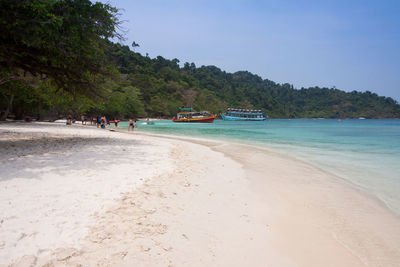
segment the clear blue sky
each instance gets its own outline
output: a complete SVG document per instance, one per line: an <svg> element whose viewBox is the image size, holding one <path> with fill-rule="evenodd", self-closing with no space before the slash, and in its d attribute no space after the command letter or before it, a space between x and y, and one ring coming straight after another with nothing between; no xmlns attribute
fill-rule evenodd
<svg viewBox="0 0 400 267"><path fill-rule="evenodd" d="M194 62L197 66L206 65L214 65L228 72L246 70L279 83L291 83L297 88L313 86L332 87L347 91L371 91L400 101L400 0L350 0L346 1L282 0L250 1L238 0L195 0L191 1L165 0L111 0L107 2L121 9L121 20L125 20L122 27L127 30L124 44L129 45L134 41L141 45L135 51L154 57L160 55L168 59L177 58L182 62Z"/></svg>

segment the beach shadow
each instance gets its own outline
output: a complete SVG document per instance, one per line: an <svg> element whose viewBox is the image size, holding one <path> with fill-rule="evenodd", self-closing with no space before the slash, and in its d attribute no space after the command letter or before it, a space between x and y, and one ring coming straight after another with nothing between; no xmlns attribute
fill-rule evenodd
<svg viewBox="0 0 400 267"><path fill-rule="evenodd" d="M49 172L61 175L74 171L78 173L94 169L99 172L106 170L111 166L115 164L130 164L132 160L141 162L146 160L146 148L153 145L137 140L110 138L70 137L53 137L41 136L32 138L25 138L14 140L0 140L0 181L7 181L15 178L32 179L40 179L44 174Z"/></svg>

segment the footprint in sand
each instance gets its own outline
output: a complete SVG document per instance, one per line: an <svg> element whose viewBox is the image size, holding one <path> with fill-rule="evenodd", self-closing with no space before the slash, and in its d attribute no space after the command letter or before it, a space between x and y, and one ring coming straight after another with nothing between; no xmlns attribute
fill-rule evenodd
<svg viewBox="0 0 400 267"><path fill-rule="evenodd" d="M189 240L189 238L184 234L181 235L186 239Z"/></svg>

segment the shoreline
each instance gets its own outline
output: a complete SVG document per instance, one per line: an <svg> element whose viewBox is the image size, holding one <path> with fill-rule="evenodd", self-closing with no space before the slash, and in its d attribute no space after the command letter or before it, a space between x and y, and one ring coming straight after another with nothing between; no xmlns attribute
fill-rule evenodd
<svg viewBox="0 0 400 267"><path fill-rule="evenodd" d="M155 137L160 136L164 138L171 139L175 139L202 144L202 143L206 144L210 142L229 143L227 144L246 146L264 150L268 153L275 153L277 156L290 158L292 160L300 163L309 165L320 171L325 173L335 179L339 182L344 183L344 186L350 186L361 194L365 194L365 196L370 198L374 201L378 202L384 207L391 213L400 218L399 208L394 207L388 202L385 201L385 197L381 197L369 191L372 188L369 188L364 185L345 177L324 168L316 163L314 163L310 160L306 160L286 153L284 153L288 151L281 151L277 149L272 148L265 144L258 144L250 142L241 142L237 140L228 139L222 139L214 140L201 137L191 137L176 135L171 134L171 135L164 134L154 133L147 131L139 131L135 134L141 134Z"/></svg>
<svg viewBox="0 0 400 267"><path fill-rule="evenodd" d="M340 183L343 183L343 186L348 186L359 193L383 206L381 207L387 209L387 211L400 219L400 213L398 213L393 209L383 200L377 196L372 193L368 192L366 188L354 182L339 175L324 169L316 164L293 156L282 153L278 150L273 149L266 146L258 146L254 144L237 142L233 140L225 139L227 140L213 140L205 138L197 137L188 137L176 135L167 135L135 130L135 134L141 134L146 136L157 137L161 137L167 139L176 140L180 140L193 143L200 144L212 147L211 143L224 143L233 145L237 145L262 150L268 153L274 154L279 157L287 158L295 162L302 164L309 165L319 171L324 173L329 176L333 179Z"/></svg>
<svg viewBox="0 0 400 267"><path fill-rule="evenodd" d="M394 235L387 234L382 240L387 240L391 239L391 246L386 247L387 251L395 247L400 241L400 230L396 229L400 222L400 215L388 207L385 202L380 199L376 196L366 191L356 184L319 167L297 158L285 155L273 150L263 147L259 147L249 144L242 144L237 142L225 141L215 141L201 138L161 135L162 137L169 139L177 139L199 144L204 145L215 151L221 152L227 157L233 159L243 165L245 169L254 170L255 166L248 166L253 165L248 159L252 158L256 150L263 154L268 154L269 159L275 158L279 158L289 163L294 163L302 166L312 173L318 172L320 176L324 179L322 182L329 183L329 187L337 187L336 194L343 190L346 191L345 197L347 202L352 199L360 206L366 203L362 209L356 211L358 215L367 216L361 218L368 219L373 222L365 233L381 235L374 232L375 227L383 227L376 232L383 231L384 226L390 228ZM341 240L332 228L332 236L344 247L352 254L356 255L362 264L368 266L377 259L368 255L372 250L366 253L362 256L357 254L353 249L357 251L356 247L358 242L363 239L361 232L351 240ZM400 262L400 251L398 248L393 256L396 255L394 261L387 260L382 266L396 266L396 262ZM265 181L262 181L265 175L261 174L252 189L256 192L261 187L266 185ZM339 193L325 206L332 209L340 194ZM225 149L230 146L246 148L240 150L239 153L232 153L231 149ZM377 247L372 248L375 252L381 248L378 240L369 240L371 244L374 243ZM351 212L340 219L344 221L350 218L355 222L356 216L351 217ZM318 196L311 204L317 203L322 200L323 196ZM339 203L336 208L340 213L340 205L346 206L348 203ZM247 158L243 156L243 151L247 148L249 151ZM382 262L378 260L371 266L381 266ZM307 266L322 266L308 261ZM347 230L357 228L348 223ZM357 226L362 228L364 223L359 221ZM375 216L385 218L380 221L374 218ZM157 136L161 136L154 134L143 133L144 135ZM327 264L322 258L320 264ZM383 249L380 253L387 256ZM378 258L385 258L382 256L374 255ZM266 192L264 191L259 192L260 195ZM369 214L372 209L375 213ZM302 246L297 246L293 251L297 249ZM302 195L297 199L301 201ZM291 231L286 228L284 232ZM250 176L256 176L253 172ZM347 239L346 236L341 239ZM276 165L271 167L277 168ZM367 241L364 245L368 245ZM333 192L328 192L332 195Z"/></svg>
<svg viewBox="0 0 400 267"><path fill-rule="evenodd" d="M168 158L173 161L173 167L156 175L132 188L113 200L110 209L100 212L90 224L88 235L79 241L82 247L67 247L39 256L27 256L13 262L33 262L38 265L47 263L72 265L83 262L90 264L93 260L98 263L131 264L158 266L172 265L179 266L234 265L271 266L395 266L400 260L400 252L397 245L400 241L399 217L381 203L347 181L329 174L305 162L269 150L238 144L218 141L152 134L138 131L133 134L125 134L127 139L138 139L149 144L154 142L161 146L168 145ZM110 246L116 254L109 255Z"/></svg>
<svg viewBox="0 0 400 267"><path fill-rule="evenodd" d="M282 190L286 191L284 199L278 198L287 202L287 208L291 213L298 214L296 221L296 227L303 224L303 230L293 229L291 225L282 227L281 234L291 233L295 236L299 235L305 238L315 235L315 225L329 233L324 238L332 238L337 241L353 255L360 259L363 264L375 266L395 266L399 261L400 251L398 250L392 254L394 261L390 260L391 256L386 253L394 248L400 239L400 231L396 228L400 220L400 216L387 207L381 200L357 187L345 180L307 163L275 152L267 151L267 159L271 161L278 157L284 160L283 166L295 162L297 170L289 170L274 174L276 181L267 183L264 179L267 175L260 173L254 187L258 189L264 185L264 190L268 187L270 193L273 193L272 185L277 191ZM289 249L301 259L305 255L312 255L316 248L308 249L303 247L308 243L300 242L294 245L299 239L283 245L285 249ZM256 147L252 147L248 157L243 159L243 149L234 157L254 171L255 164L249 160ZM324 261L329 257L329 251L325 251L326 255L321 257L319 266L328 264ZM270 163L270 169L279 169L277 164ZM312 262L307 262L307 266L315 265L316 256ZM308 236L300 232L309 230ZM293 215L289 215L287 220L293 219ZM259 149L261 153L265 153L265 149ZM265 161L260 163L265 167ZM386 262L380 260L386 257ZM285 182L280 180L289 179ZM265 191L260 190L264 195ZM303 173L307 174L301 177Z"/></svg>

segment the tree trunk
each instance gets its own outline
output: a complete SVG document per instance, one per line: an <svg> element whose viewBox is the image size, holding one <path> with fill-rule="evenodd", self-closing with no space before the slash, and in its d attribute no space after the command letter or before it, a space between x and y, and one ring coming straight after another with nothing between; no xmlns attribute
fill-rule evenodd
<svg viewBox="0 0 400 267"><path fill-rule="evenodd" d="M6 109L0 118L0 120L2 120L3 121L7 119L10 109L11 109L14 96L14 94L12 94L8 100L8 105Z"/></svg>
<svg viewBox="0 0 400 267"><path fill-rule="evenodd" d="M41 99L39 95L38 100L38 108L37 119L36 117L37 121L41 120Z"/></svg>

